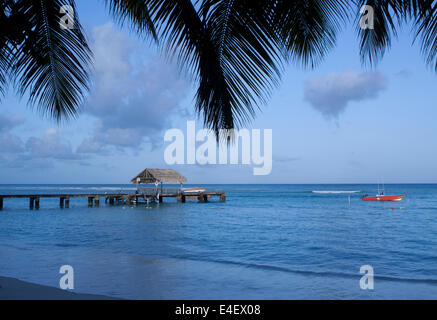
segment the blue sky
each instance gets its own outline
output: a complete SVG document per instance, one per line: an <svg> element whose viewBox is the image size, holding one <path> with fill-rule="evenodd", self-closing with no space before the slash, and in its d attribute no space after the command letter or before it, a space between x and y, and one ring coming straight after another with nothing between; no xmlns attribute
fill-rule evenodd
<svg viewBox="0 0 437 320"><path fill-rule="evenodd" d="M376 183L382 179L387 183L437 183L437 108L437 77L433 70L426 66L418 44L412 45L412 34L407 28L399 34L399 39L394 41L392 48L376 68L362 67L358 53L358 42L352 24L339 35L337 46L316 69L309 70L293 64L286 67L282 83L248 128L273 129L273 170L268 176L254 176L250 165L179 165L173 166L188 178L190 183ZM21 102L11 91L0 103L0 183L128 183L131 178L146 167L168 167L163 160L165 130L172 128L185 129L187 120L196 120L193 99L195 87L188 77L180 74L177 67L160 54L156 47L114 24L102 1L91 1L77 0L80 18L95 54L94 86L77 120L65 122L60 125L27 106L24 98ZM197 129L203 127L198 120Z"/></svg>

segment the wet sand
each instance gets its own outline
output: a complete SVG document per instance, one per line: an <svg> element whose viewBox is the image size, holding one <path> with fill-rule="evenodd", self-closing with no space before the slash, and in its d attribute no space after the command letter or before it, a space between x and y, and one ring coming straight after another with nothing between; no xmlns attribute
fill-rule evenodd
<svg viewBox="0 0 437 320"><path fill-rule="evenodd" d="M84 294L76 293L52 287L41 285L25 282L14 278L2 277L0 275L0 300L112 300L113 298L101 295Z"/></svg>

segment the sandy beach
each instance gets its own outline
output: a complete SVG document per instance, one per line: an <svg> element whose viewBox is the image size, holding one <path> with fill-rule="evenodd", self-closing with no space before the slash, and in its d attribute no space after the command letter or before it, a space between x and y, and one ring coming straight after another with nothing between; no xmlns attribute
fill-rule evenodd
<svg viewBox="0 0 437 320"><path fill-rule="evenodd" d="M2 277L0 275L0 300L111 300L115 298L99 295L85 294L70 292L57 288L41 285L25 282L14 278Z"/></svg>

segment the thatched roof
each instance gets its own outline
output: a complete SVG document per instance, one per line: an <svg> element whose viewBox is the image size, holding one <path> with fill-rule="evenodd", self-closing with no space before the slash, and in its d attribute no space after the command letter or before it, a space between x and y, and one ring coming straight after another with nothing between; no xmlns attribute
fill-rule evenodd
<svg viewBox="0 0 437 320"><path fill-rule="evenodd" d="M137 178L140 178L140 183L155 183L156 181L160 182L171 183L182 183L187 181L187 179L175 170L171 169L145 169L131 180L132 183L137 183Z"/></svg>

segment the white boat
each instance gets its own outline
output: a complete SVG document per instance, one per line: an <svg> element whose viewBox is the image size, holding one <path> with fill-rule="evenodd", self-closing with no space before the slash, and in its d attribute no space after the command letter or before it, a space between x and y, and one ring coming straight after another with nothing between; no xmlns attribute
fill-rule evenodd
<svg viewBox="0 0 437 320"><path fill-rule="evenodd" d="M361 191L357 190L353 190L351 191L345 190L314 190L313 193L320 194L349 194L358 193Z"/></svg>
<svg viewBox="0 0 437 320"><path fill-rule="evenodd" d="M206 190L203 188L183 188L182 191L183 193L188 194L195 194L204 193Z"/></svg>

